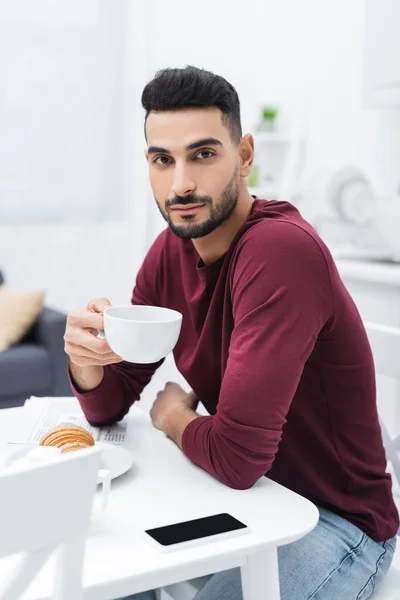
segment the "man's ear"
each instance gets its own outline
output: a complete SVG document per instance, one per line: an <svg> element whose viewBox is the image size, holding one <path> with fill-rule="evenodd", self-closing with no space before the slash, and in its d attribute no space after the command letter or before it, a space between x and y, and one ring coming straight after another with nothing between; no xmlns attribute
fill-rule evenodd
<svg viewBox="0 0 400 600"><path fill-rule="evenodd" d="M147 162L148 162L149 158L148 152L146 147L144 150L145 157Z"/></svg>
<svg viewBox="0 0 400 600"><path fill-rule="evenodd" d="M247 134L241 138L239 151L240 155L240 177L247 177L250 173L252 168L254 157L254 140L252 134Z"/></svg>

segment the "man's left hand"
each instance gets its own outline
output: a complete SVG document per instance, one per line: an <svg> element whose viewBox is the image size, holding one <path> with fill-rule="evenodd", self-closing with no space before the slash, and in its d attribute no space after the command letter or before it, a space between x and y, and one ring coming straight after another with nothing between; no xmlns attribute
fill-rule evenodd
<svg viewBox="0 0 400 600"><path fill-rule="evenodd" d="M192 409L197 405L193 392L188 393L184 391L182 387L176 383L168 382L163 390L159 392L151 410L150 414L154 427L164 432L176 442L181 448L181 443L183 432L187 425L193 420L200 416Z"/></svg>

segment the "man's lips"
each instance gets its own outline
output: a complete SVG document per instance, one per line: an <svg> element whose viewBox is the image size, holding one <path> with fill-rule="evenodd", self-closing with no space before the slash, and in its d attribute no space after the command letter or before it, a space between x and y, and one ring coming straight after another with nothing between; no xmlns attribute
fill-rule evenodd
<svg viewBox="0 0 400 600"><path fill-rule="evenodd" d="M184 212L193 210L197 208L202 208L200 207L204 206L204 202L199 204L179 205L175 205L171 207L171 210L175 210L180 212Z"/></svg>

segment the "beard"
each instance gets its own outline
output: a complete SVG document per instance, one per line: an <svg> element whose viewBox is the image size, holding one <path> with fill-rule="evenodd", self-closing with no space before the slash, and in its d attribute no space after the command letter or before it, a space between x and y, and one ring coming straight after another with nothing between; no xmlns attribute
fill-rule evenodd
<svg viewBox="0 0 400 600"><path fill-rule="evenodd" d="M200 238L210 234L227 220L230 218L236 207L239 194L239 190L238 167L236 167L232 178L222 193L218 202L214 203L210 196L197 196L193 194L182 196L175 196L173 200L167 200L163 210L156 198L156 202L162 216L168 224L173 233L182 239L189 239ZM178 204L187 206L193 204L203 204L209 208L209 217L200 223L191 223L192 215L188 215L183 217L187 222L186 224L178 225L173 222L171 218L171 207Z"/></svg>

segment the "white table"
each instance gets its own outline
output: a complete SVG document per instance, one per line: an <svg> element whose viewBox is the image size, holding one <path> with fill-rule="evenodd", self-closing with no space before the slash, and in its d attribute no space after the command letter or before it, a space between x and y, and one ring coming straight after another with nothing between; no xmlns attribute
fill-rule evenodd
<svg viewBox="0 0 400 600"><path fill-rule="evenodd" d="M92 524L87 544L84 571L84 600L110 600L153 588L159 588L181 581L236 567L241 567L244 600L279 599L277 547L297 540L313 529L318 520L318 509L309 501L264 477L252 489L244 491L233 490L223 485L189 461L175 444L152 426L148 413L134 406L129 417L128 448L134 456L134 465L130 472L113 481L109 505L102 519ZM249 526L249 531L226 540L202 542L198 546L183 550L160 550L146 539L145 529L219 513L228 512ZM29 590L24 600L41 600L49 597L52 566L51 560ZM0 410L0 440L5 440L23 418L23 408ZM0 561L0 580L7 567L8 558Z"/></svg>

